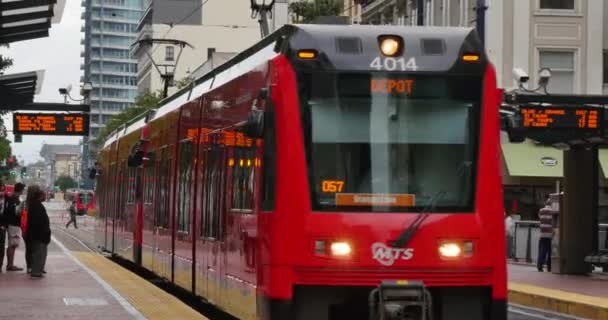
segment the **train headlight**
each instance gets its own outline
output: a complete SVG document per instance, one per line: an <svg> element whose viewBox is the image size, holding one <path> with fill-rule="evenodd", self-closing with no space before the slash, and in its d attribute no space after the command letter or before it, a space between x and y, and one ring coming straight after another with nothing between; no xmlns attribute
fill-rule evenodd
<svg viewBox="0 0 608 320"><path fill-rule="evenodd" d="M473 241L444 241L439 243L438 250L439 254L441 258L447 259L451 259L465 257L471 257L473 254Z"/></svg>
<svg viewBox="0 0 608 320"><path fill-rule="evenodd" d="M403 45L403 41L400 37L394 36L381 36L379 39L380 50L382 54L388 57L392 57L400 55L402 53Z"/></svg>
<svg viewBox="0 0 608 320"><path fill-rule="evenodd" d="M446 243L442 243L439 247L439 252L442 257L449 258L455 258L460 256L462 252L461 248L460 248L459 244L455 243L447 242Z"/></svg>
<svg viewBox="0 0 608 320"><path fill-rule="evenodd" d="M341 257L348 256L351 254L352 250L350 244L346 242L333 242L330 247L331 253L334 256Z"/></svg>

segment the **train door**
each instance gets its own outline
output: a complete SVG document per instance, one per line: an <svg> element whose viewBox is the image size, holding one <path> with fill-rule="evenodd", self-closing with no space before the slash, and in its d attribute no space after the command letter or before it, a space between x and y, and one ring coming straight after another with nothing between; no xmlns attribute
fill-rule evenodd
<svg viewBox="0 0 608 320"><path fill-rule="evenodd" d="M167 146L160 149L160 155L158 163L158 174L155 192L156 205L154 209L154 223L153 246L153 271L157 274L167 279L171 279L171 246L170 213L170 192L171 160L169 148Z"/></svg>
<svg viewBox="0 0 608 320"><path fill-rule="evenodd" d="M229 211L226 219L227 263L227 281L232 282L230 286L238 290L230 290L230 307L238 313L239 317L247 319L255 318L256 312L256 260L257 222L254 207L254 190L256 178L256 151L252 141L241 136L241 139L237 138L237 144L228 159L227 182L227 190ZM242 134L238 132L237 137Z"/></svg>
<svg viewBox="0 0 608 320"><path fill-rule="evenodd" d="M116 200L116 189L117 180L116 180L118 176L116 163L111 163L110 168L110 172L108 172L109 178L107 182L106 205L104 211L104 249L111 252L113 251L113 217L116 210L115 206Z"/></svg>
<svg viewBox="0 0 608 320"><path fill-rule="evenodd" d="M212 145L205 151L207 162L205 169L205 180L203 181L205 193L205 200L203 201L202 220L203 237L205 238L203 247L206 255L206 276L208 284L208 298L214 303L223 306L222 295L226 264L224 227L225 223L225 178L226 166L225 147L218 145Z"/></svg>
<svg viewBox="0 0 608 320"><path fill-rule="evenodd" d="M154 193L158 175L158 166L155 157L154 150L148 150L147 156L149 160L145 163L143 182L144 186L143 203L143 223L141 231L142 233L142 241L141 245L142 253L142 265L149 270L154 270L153 263L153 246L154 216Z"/></svg>
<svg viewBox="0 0 608 320"><path fill-rule="evenodd" d="M180 142L179 147L179 160L177 174L177 204L175 249L174 256L175 283L179 286L188 290L192 288L192 282L193 254L192 247L193 245L191 213L192 203L192 195L194 188L192 181L195 161L193 160L196 149L192 139L188 138Z"/></svg>

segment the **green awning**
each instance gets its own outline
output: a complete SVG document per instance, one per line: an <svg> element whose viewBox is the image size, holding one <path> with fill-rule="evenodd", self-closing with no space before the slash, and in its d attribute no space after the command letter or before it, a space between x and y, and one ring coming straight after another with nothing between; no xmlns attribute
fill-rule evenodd
<svg viewBox="0 0 608 320"><path fill-rule="evenodd" d="M503 142L501 145L502 149L502 154L508 174L513 177L538 177L563 178L563 151L549 146L538 145L527 139L523 144ZM600 170L604 178L608 178L608 149L600 149L598 152Z"/></svg>
<svg viewBox="0 0 608 320"><path fill-rule="evenodd" d="M512 143L504 142L501 144L504 161L508 174L513 177L544 177L559 178L563 177L563 151L552 147L538 145L528 139L523 143ZM608 156L605 163L608 165Z"/></svg>

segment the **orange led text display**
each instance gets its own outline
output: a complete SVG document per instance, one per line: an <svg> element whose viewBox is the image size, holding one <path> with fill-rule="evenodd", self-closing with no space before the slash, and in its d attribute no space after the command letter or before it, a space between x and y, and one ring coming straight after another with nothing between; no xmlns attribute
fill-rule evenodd
<svg viewBox="0 0 608 320"><path fill-rule="evenodd" d="M590 107L564 107L560 108L552 107L522 107L521 112L523 119L523 124L524 128L538 129L549 128L578 129L596 130L599 129L600 110Z"/></svg>
<svg viewBox="0 0 608 320"><path fill-rule="evenodd" d="M402 94L411 95L413 88L414 80L392 79L372 79L370 85L371 93L394 94Z"/></svg>
<svg viewBox="0 0 608 320"><path fill-rule="evenodd" d="M323 180L322 183L321 188L322 186L322 192L327 193L331 193L342 192L344 185L344 181L334 180Z"/></svg>
<svg viewBox="0 0 608 320"><path fill-rule="evenodd" d="M13 126L15 134L32 135L55 135L78 136L85 136L89 134L89 114L37 114L13 113Z"/></svg>

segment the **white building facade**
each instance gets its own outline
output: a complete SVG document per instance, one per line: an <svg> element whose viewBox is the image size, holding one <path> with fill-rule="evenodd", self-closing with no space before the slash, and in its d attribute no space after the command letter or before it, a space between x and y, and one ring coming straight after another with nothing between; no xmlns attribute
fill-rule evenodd
<svg viewBox="0 0 608 320"><path fill-rule="evenodd" d="M163 82L160 74L153 64L145 50L150 54L157 65L174 65L178 62L175 68L169 67L168 71L174 73L174 80L179 81L187 77L191 77L193 72L202 65L217 52L239 52L249 47L261 39L261 35L259 25L256 19L251 19L250 1L218 1L186 0L178 2L185 7L177 7L168 0L156 0L150 4L138 26L139 33L138 39L152 38L157 39L173 39L187 42L192 47L185 47L179 56L180 50L178 46L167 44L154 44L151 48L141 47L136 52L138 63L137 85L139 94L157 92L163 88ZM169 96L178 89L173 85L169 90ZM161 72L165 72L165 68L161 68Z"/></svg>
<svg viewBox="0 0 608 320"><path fill-rule="evenodd" d="M547 92L560 93L593 94L608 93L608 40L608 4L603 0L484 0L487 7L486 16L486 44L488 55L496 67L498 76L498 85L508 90L515 87L512 74L513 68L521 68L530 75L530 87L537 83L539 69L544 68L551 68L552 75ZM345 7L356 23L372 24L417 25L417 0L345 0ZM477 20L477 8L478 0L425 0L424 25L443 26L464 26L475 27Z"/></svg>

